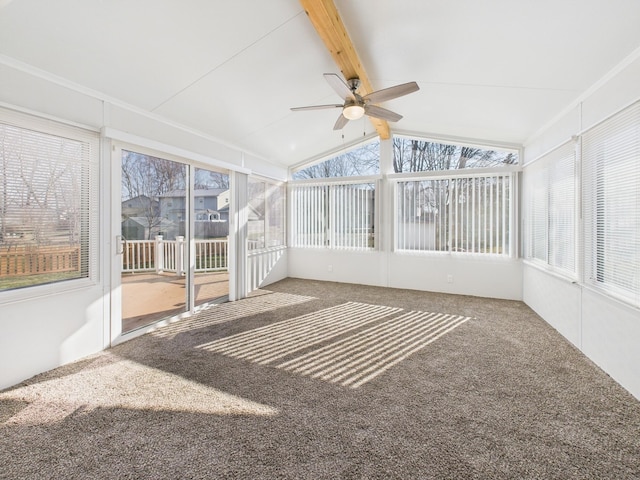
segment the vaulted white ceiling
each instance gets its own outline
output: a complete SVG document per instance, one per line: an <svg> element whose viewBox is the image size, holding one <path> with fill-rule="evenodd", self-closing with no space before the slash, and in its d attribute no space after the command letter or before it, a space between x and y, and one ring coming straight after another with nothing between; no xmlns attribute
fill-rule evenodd
<svg viewBox="0 0 640 480"><path fill-rule="evenodd" d="M55 0L0 0L0 62L16 61L234 145L282 165L292 165L340 147L375 131L366 119L350 122L341 132L331 130L340 110L291 112L289 107L341 102L321 74L339 71L297 0ZM336 5L375 90L415 80L421 91L383 104L405 117L390 128L399 132L420 132L432 136L451 136L520 145L581 96L589 88L640 47L640 3L636 0L546 0L529 1L497 0L336 0Z"/></svg>

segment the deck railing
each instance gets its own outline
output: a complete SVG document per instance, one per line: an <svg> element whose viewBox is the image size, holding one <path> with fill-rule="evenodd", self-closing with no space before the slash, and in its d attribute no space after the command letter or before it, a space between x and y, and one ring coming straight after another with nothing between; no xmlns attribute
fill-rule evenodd
<svg viewBox="0 0 640 480"><path fill-rule="evenodd" d="M188 263L185 237L178 236L175 240L164 240L162 236L158 236L153 240L127 240L124 245L122 257L122 272L138 272L153 271L158 273L167 272L173 272L179 274L185 274ZM195 239L195 272L205 272L224 271L228 270L227 256L228 238L219 238L215 239Z"/></svg>

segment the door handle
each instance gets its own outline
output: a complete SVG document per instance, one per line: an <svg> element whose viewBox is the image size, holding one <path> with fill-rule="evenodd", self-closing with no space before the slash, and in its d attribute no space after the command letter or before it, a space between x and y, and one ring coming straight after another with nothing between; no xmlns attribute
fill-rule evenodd
<svg viewBox="0 0 640 480"><path fill-rule="evenodd" d="M126 244L126 239L125 237L121 235L117 235L116 238L116 254L120 255L124 253L124 248Z"/></svg>

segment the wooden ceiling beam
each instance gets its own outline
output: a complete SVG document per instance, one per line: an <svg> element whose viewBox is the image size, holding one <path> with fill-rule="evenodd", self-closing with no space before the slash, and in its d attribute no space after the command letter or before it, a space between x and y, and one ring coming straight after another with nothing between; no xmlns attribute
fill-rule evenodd
<svg viewBox="0 0 640 480"><path fill-rule="evenodd" d="M341 19L333 0L299 0L314 27L346 80L356 77L360 79L360 85L358 93L363 96L374 91L354 46ZM369 117L381 139L389 139L391 135L389 126L387 121L373 117Z"/></svg>

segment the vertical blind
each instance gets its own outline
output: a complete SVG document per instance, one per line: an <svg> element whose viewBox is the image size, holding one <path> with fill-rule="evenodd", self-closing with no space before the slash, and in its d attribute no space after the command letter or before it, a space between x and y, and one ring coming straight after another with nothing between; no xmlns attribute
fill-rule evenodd
<svg viewBox="0 0 640 480"><path fill-rule="evenodd" d="M398 181L396 185L396 250L455 252L510 255L510 216L512 209L512 174L506 174L440 178L405 181Z"/></svg>
<svg viewBox="0 0 640 480"><path fill-rule="evenodd" d="M582 173L584 216L585 282L610 294L629 300L636 305L640 304L640 101L586 132L582 135Z"/></svg>
<svg viewBox="0 0 640 480"><path fill-rule="evenodd" d="M332 183L291 185L290 189L291 209L292 247L323 247L365 250L374 248L375 194L376 188L374 183L367 182L363 183Z"/></svg>
<svg viewBox="0 0 640 480"><path fill-rule="evenodd" d="M576 272L577 181L575 146L573 142L567 142L525 168L524 184L525 196L525 255L528 259L543 263L550 269L574 276Z"/></svg>
<svg viewBox="0 0 640 480"><path fill-rule="evenodd" d="M0 111L0 291L93 276L97 266L97 233L98 210L97 193L98 137L96 133L5 110Z"/></svg>

